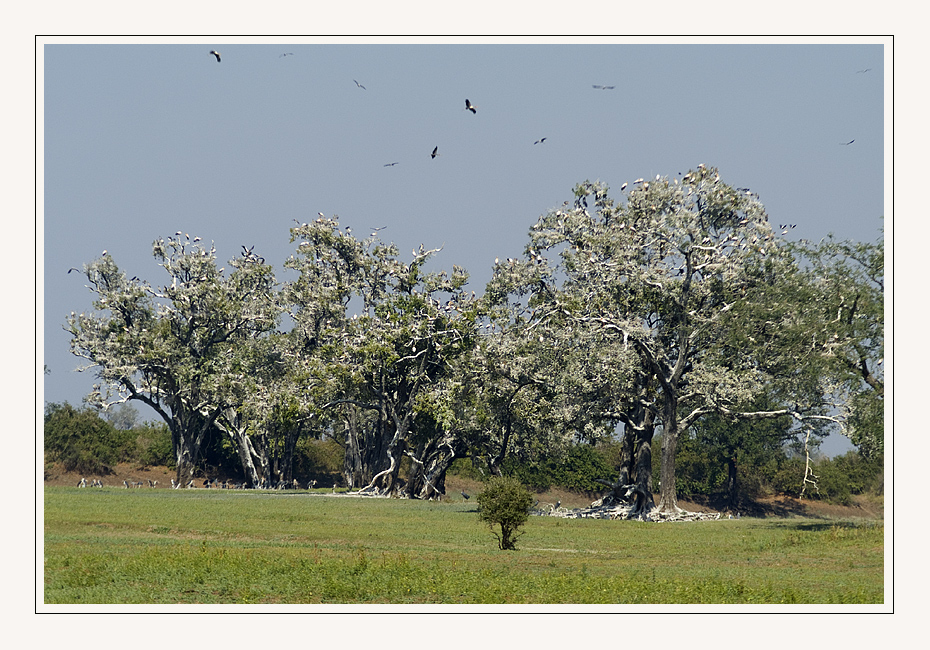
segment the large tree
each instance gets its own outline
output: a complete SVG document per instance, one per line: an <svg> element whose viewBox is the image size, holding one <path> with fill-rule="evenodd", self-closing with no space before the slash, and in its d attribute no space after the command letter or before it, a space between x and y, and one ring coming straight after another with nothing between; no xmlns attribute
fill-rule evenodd
<svg viewBox="0 0 930 650"><path fill-rule="evenodd" d="M618 406L632 434L643 433L636 444L646 445L655 425L661 424L663 436L659 510L678 512L675 476L675 455L679 435L705 414L717 413L740 419L774 418L791 413L798 420L823 412L817 392L800 393L781 372L807 363L797 340L798 304L785 298L784 279L797 277L793 256L774 234L762 205L750 191L723 184L716 169L701 166L678 179L638 180L620 203L612 200L604 184L587 182L577 186L575 204L550 211L532 227L526 262L553 268L525 287L548 314L568 314L575 322L598 326L616 337L618 363L628 364L632 355L637 361L624 374L635 388ZM747 408L754 398L776 384L796 401L773 410L757 411Z"/></svg>
<svg viewBox="0 0 930 650"><path fill-rule="evenodd" d="M297 330L306 355L322 361L311 374L320 394L331 397L321 408L341 415L345 425L345 475L348 485L367 491L396 495L404 489L399 476L404 456L412 460L412 476L403 492L409 497L436 494L440 466L431 457L454 457L446 430L436 426L436 417L417 427L417 416L430 404L427 395L449 374L452 362L474 344L474 300L465 294L466 272L455 266L452 273L425 271L423 267L437 251L415 250L409 263L400 260L396 246L382 244L374 234L363 241L352 237L350 229L341 230L337 221L321 218L310 224L301 224L292 230L293 239L301 242L289 265L300 272L300 278L290 285L289 294ZM346 317L350 302L355 313Z"/></svg>
<svg viewBox="0 0 930 650"><path fill-rule="evenodd" d="M136 278L128 279L108 253L84 267L90 288L97 296L93 313L70 314L65 328L72 335L71 352L89 362L79 370L95 369L101 382L95 386L87 401L104 409L133 399L151 406L170 427L177 466L178 484L192 479L204 438L233 398L236 385L246 379L237 356L241 342L274 329L277 319L272 268L249 250L230 263L235 269L226 276L216 263L215 249L178 235L167 240L159 239L153 243L153 254L168 275L168 283L157 289Z"/></svg>

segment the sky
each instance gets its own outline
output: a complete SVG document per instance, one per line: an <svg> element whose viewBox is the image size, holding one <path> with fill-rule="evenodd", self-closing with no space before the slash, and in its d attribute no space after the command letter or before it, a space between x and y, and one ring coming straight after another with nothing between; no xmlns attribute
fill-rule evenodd
<svg viewBox="0 0 930 650"><path fill-rule="evenodd" d="M152 256L152 241L181 231L214 243L221 266L247 246L273 264L284 280L283 262L295 251L288 228L325 214L364 238L377 226L382 240L397 242L403 257L416 247L441 248L432 268L465 267L471 289L482 294L496 258L521 256L531 225L548 210L573 199L572 187L586 180L602 180L619 196L619 186L641 177L676 177L701 164L718 167L723 182L757 192L773 224L798 224L787 237L817 241L831 233L841 240L878 241L890 201L885 191L887 39L819 40L789 44L481 44L324 44L267 38L262 45L231 41L186 40L146 45L46 44L39 49L40 208L43 327L40 356L49 369L40 401L81 403L96 379L92 371L80 373L63 326L70 311L90 311L93 298L79 269L108 250L122 271L160 286L167 277ZM833 435L822 448L831 455L851 449L846 439ZM478 112L465 111L466 97Z"/></svg>

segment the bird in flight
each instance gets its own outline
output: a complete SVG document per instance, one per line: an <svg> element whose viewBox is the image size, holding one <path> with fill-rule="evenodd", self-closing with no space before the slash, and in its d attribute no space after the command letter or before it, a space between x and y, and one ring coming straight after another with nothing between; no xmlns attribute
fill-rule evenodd
<svg viewBox="0 0 930 650"><path fill-rule="evenodd" d="M353 79L354 82L357 86L358 87L364 90L368 90L364 87L366 86L361 85L358 81Z"/></svg>
<svg viewBox="0 0 930 650"><path fill-rule="evenodd" d="M383 166L387 167L389 166L393 166L399 163L397 162L394 162L383 165Z"/></svg>
<svg viewBox="0 0 930 650"><path fill-rule="evenodd" d="M844 143L839 143L840 145L845 146L851 145L855 140L853 139L848 142Z"/></svg>
<svg viewBox="0 0 930 650"><path fill-rule="evenodd" d="M72 271L76 271L80 272L80 270L76 268L72 267L68 270L67 274L68 273L69 275Z"/></svg>
<svg viewBox="0 0 930 650"><path fill-rule="evenodd" d="M293 55L293 53L288 52L280 55L279 54L279 58L280 58Z"/></svg>
<svg viewBox="0 0 930 650"><path fill-rule="evenodd" d="M438 154L438 146L437 146L432 150L431 154L431 158L433 159L441 154Z"/></svg>
<svg viewBox="0 0 930 650"><path fill-rule="evenodd" d="M592 88L597 89L608 90L616 88L613 86L593 85L592 84Z"/></svg>
<svg viewBox="0 0 930 650"><path fill-rule="evenodd" d="M865 68L867 69L859 70L858 69L857 74L864 73L866 73L872 69L870 68Z"/></svg>
<svg viewBox="0 0 930 650"><path fill-rule="evenodd" d="M545 137L544 137L534 142L534 145L545 142L547 138Z"/></svg>
<svg viewBox="0 0 930 650"><path fill-rule="evenodd" d="M465 110L469 110L474 114L476 114L476 108L466 97L465 102Z"/></svg>
<svg viewBox="0 0 930 650"><path fill-rule="evenodd" d="M210 53L211 55L215 56L217 63L221 62L221 57L219 52L215 50L211 50Z"/></svg>

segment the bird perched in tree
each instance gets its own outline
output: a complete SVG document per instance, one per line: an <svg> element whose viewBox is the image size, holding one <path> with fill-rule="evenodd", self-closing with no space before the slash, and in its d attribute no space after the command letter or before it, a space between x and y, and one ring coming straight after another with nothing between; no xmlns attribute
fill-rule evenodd
<svg viewBox="0 0 930 650"><path fill-rule="evenodd" d="M469 495L463 490L462 489L461 494L466 500L470 499L470 495Z"/></svg>
<svg viewBox="0 0 930 650"><path fill-rule="evenodd" d="M433 159L441 154L438 154L438 146L437 146L432 150L431 157Z"/></svg>
<svg viewBox="0 0 930 650"><path fill-rule="evenodd" d="M470 111L474 114L476 114L476 107L473 105L471 103L468 99L465 99L465 110L469 110Z"/></svg>
<svg viewBox="0 0 930 650"><path fill-rule="evenodd" d="M219 52L215 50L211 50L210 53L211 55L215 56L217 63L221 62L221 56Z"/></svg>

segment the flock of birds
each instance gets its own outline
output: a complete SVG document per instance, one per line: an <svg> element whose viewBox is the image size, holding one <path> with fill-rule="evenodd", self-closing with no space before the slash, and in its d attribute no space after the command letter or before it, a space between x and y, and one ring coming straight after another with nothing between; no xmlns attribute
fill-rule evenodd
<svg viewBox="0 0 930 650"><path fill-rule="evenodd" d="M477 115L477 106L473 104L467 97L465 100L465 110ZM592 84L592 89L607 90L612 90L617 87L613 85L602 85ZM222 60L220 52L212 50L208 53L215 57L217 63L220 63ZM431 159L435 159L442 154L438 154L438 146L435 146L430 155ZM367 90L367 88L356 80L354 78L353 81L358 88L362 90ZM548 137L543 137L533 143L535 145L544 143ZM400 163L396 161L382 165L385 167L392 167ZM279 58L289 56L293 56L293 53L288 52L279 55Z"/></svg>

